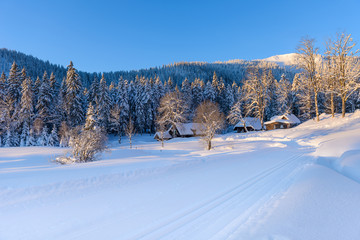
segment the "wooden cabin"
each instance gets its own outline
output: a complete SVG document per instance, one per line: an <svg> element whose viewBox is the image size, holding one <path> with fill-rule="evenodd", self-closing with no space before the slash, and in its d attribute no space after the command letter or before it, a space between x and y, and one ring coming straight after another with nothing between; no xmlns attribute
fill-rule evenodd
<svg viewBox="0 0 360 240"><path fill-rule="evenodd" d="M299 124L300 124L300 120L293 114L284 114L284 115L272 117L270 121L265 122L266 130L281 129L285 129L293 127Z"/></svg>
<svg viewBox="0 0 360 240"><path fill-rule="evenodd" d="M203 129L202 124L198 123L176 123L174 129L172 125L165 133L164 131L163 138L164 140L168 140L173 138L173 136L178 137L187 137L202 136L203 134ZM156 132L154 139L159 140L161 140L161 134L160 132Z"/></svg>
<svg viewBox="0 0 360 240"><path fill-rule="evenodd" d="M239 133L249 131L258 131L262 129L260 120L257 118L250 117L246 117L241 121L240 121L234 126L233 130L238 132ZM246 127L246 131L245 129Z"/></svg>

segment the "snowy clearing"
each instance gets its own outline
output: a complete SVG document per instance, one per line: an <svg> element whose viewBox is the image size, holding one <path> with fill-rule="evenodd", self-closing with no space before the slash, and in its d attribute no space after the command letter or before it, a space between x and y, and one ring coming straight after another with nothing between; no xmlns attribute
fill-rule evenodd
<svg viewBox="0 0 360 240"><path fill-rule="evenodd" d="M342 119L338 116L334 119L322 114L320 123L311 120L291 129L220 135L213 142L214 149L207 152L197 138L179 138L165 142L165 148L161 150L161 143L153 140L152 136L135 136L134 149L129 149L126 140L120 145L113 139L110 152L104 154L102 160L84 164L59 165L50 160L68 149L46 147L0 148L0 239L177 239L357 239L360 234L360 110Z"/></svg>

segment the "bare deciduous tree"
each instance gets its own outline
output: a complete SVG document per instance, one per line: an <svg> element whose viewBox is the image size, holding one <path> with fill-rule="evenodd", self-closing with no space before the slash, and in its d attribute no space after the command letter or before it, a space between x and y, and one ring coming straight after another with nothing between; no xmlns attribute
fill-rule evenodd
<svg viewBox="0 0 360 240"><path fill-rule="evenodd" d="M224 117L219 108L217 104L210 101L206 101L202 103L197 107L196 112L195 121L201 124L202 136L203 134L202 138L205 142L207 147L207 150L210 150L212 146L211 142L216 132L222 128L224 123Z"/></svg>
<svg viewBox="0 0 360 240"><path fill-rule="evenodd" d="M246 114L249 115L252 113L259 119L261 123L262 129L264 129L264 122L265 110L268 104L269 98L269 88L271 81L271 72L263 71L261 75L258 68L249 68L248 70L247 79L244 84L243 89L243 97L247 103L246 106Z"/></svg>
<svg viewBox="0 0 360 240"><path fill-rule="evenodd" d="M301 40L301 41L297 49L297 55L296 59L298 68L303 70L301 74L303 76L299 78L303 82L298 86L311 87L310 88L314 95L315 112L316 116L316 121L319 121L319 113L318 100L318 96L321 90L321 85L322 87L320 75L318 73L318 69L319 65L317 61L319 60L318 49L314 45L315 39L305 38Z"/></svg>
<svg viewBox="0 0 360 240"><path fill-rule="evenodd" d="M334 68L335 82L336 85L335 90L337 94L341 98L342 102L342 117L345 117L346 107L346 102L351 95L360 87L358 82L360 75L360 64L359 60L357 56L358 50L354 51L353 49L356 45L356 44L351 37L351 34L340 33L342 34L337 34L337 37L335 41L329 41L327 53Z"/></svg>
<svg viewBox="0 0 360 240"><path fill-rule="evenodd" d="M163 126L167 127L168 126L173 126L173 129L175 129L175 124L179 122L185 122L186 120L185 114L188 107L186 104L178 91L174 91L174 92L167 93L160 101L160 105L158 109L159 115L157 119L157 124ZM175 134L175 131L173 131L173 134Z"/></svg>
<svg viewBox="0 0 360 240"><path fill-rule="evenodd" d="M132 138L134 137L135 133L135 127L131 116L130 115L129 121L125 129L125 133L129 140L130 148L131 150L132 146Z"/></svg>
<svg viewBox="0 0 360 240"><path fill-rule="evenodd" d="M332 116L333 119L335 115L335 99L337 82L336 78L334 62L332 59L331 52L331 40L330 40L326 42L326 48L325 57L322 63L322 75L324 87L325 92L328 97L329 95L330 105L330 109Z"/></svg>

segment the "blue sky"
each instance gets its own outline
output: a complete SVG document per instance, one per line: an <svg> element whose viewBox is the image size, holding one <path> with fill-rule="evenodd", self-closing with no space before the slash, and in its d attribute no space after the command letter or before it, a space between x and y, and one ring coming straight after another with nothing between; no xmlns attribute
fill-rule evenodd
<svg viewBox="0 0 360 240"><path fill-rule="evenodd" d="M91 0L86 1L66 0L58 1L0 0L0 47L17 50L51 62L66 66L71 59L77 69L94 72L140 69L183 61L224 61L232 59L252 59L265 58L269 56L293 52L302 36L309 36L315 38L320 48L325 40L342 30L352 34L355 41L360 41L360 13L360 0L324 1L308 0L298 1L294 0L282 1L210 1L183 0L179 1L141 1L131 0L127 1Z"/></svg>

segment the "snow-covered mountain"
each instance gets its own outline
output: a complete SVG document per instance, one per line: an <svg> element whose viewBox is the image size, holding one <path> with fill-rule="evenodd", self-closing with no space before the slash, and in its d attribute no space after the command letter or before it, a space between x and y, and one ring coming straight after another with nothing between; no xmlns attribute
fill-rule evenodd
<svg viewBox="0 0 360 240"><path fill-rule="evenodd" d="M285 54L272 56L264 59L259 60L262 61L264 61L277 63L278 65L283 66L295 65L296 63L296 53L288 53L290 54Z"/></svg>

